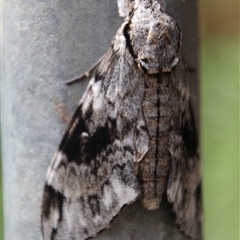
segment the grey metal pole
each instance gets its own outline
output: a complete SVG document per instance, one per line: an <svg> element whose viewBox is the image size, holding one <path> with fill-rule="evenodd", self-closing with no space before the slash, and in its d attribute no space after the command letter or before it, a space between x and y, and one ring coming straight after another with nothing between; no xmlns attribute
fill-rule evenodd
<svg viewBox="0 0 240 240"><path fill-rule="evenodd" d="M4 226L5 240L32 240L41 239L40 226L40 209L43 187L47 168L57 147L68 122L86 86L87 81L68 87L64 84L65 81L78 76L92 66L111 44L111 40L123 20L118 17L116 1L108 0L48 1L3 0L3 36L2 40L3 48L2 89L2 143L4 198ZM159 210L153 211L146 211L138 201L137 202L126 207L112 223L110 228L102 232L96 239L112 240L171 239L178 240L186 239L178 229L174 221L174 217L168 204L164 202ZM183 55L186 62L194 71L190 72L189 77L195 109L198 109L198 39L197 16L197 1L167 0L167 10L178 22L183 32Z"/></svg>

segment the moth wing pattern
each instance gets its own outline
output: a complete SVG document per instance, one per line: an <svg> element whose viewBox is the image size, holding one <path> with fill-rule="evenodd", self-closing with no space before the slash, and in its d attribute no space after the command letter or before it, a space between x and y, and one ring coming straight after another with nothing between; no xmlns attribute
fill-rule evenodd
<svg viewBox="0 0 240 240"><path fill-rule="evenodd" d="M42 205L42 231L44 239L86 239L97 234L101 230L107 227L113 218L123 206L136 200L140 193L139 184L134 169L134 162L141 160L149 148L149 141L141 107L141 101L144 88L140 77L132 79L129 89L128 77L120 74L128 74L135 69L129 68L133 61L128 52L123 49L113 49L114 45L104 56L88 86L64 136L59 148L54 157L48 170ZM116 41L120 41L117 34ZM126 113L126 109L131 110Z"/></svg>
<svg viewBox="0 0 240 240"><path fill-rule="evenodd" d="M48 170L42 205L42 231L44 240L77 239L88 239L107 227L123 206L140 198L147 209L157 209L165 192L168 200L172 204L176 217L176 221L183 232L193 240L201 240L200 197L200 167L197 134L194 117L190 101L188 82L184 65L180 54L181 38L181 32L175 21L165 11L165 1L149 0L118 0L120 15L127 17L118 31L109 50L101 59L72 119Z"/></svg>
<svg viewBox="0 0 240 240"><path fill-rule="evenodd" d="M183 61L180 61L178 65L171 75L172 81L176 92L174 95L179 97L179 101L173 101L175 105L172 109L176 109L177 115L182 116L175 119L173 113L172 126L172 142L171 151L172 155L167 190L167 195L169 202L173 204L173 209L176 215L176 220L179 225L181 230L192 239L201 240L201 206L200 185L201 181L200 170L200 163L198 139L193 110L191 105L186 70Z"/></svg>

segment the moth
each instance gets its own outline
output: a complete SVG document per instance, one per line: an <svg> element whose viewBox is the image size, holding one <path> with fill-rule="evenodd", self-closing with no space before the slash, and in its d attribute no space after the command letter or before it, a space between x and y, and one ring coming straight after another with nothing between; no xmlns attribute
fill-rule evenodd
<svg viewBox="0 0 240 240"><path fill-rule="evenodd" d="M117 32L109 49L94 67L94 73L84 94L77 108L48 169L43 197L41 217L43 240L75 239L81 240L90 238L108 226L111 221L123 207L139 198L148 210L158 209L164 194L172 205L173 210L176 216L176 222L184 233L192 239L196 240L201 239L200 198L199 194L200 180L200 166L197 134L193 112L190 101L188 81L184 64L181 55L181 32L175 20L165 12L165 4L156 0L118 0L119 12L126 19Z"/></svg>

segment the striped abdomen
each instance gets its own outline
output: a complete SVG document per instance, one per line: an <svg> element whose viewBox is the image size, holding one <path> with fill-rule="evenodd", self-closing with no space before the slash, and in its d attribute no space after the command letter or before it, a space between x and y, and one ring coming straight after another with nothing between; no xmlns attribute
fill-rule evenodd
<svg viewBox="0 0 240 240"><path fill-rule="evenodd" d="M151 143L151 148L142 161L136 165L136 169L141 188L141 199L145 207L150 210L158 208L164 191L166 190L167 180L170 164L170 153L169 149L171 136L170 137L171 113L170 98L169 79L168 75L167 73L160 76L153 76L145 79L145 91L143 105L143 111Z"/></svg>

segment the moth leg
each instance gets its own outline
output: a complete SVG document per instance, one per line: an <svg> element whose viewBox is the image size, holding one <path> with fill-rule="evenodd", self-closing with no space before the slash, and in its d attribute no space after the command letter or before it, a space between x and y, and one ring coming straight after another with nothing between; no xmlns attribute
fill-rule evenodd
<svg viewBox="0 0 240 240"><path fill-rule="evenodd" d="M102 60L104 56L104 54L91 68L79 77L74 79L69 80L65 82L68 85L70 85L78 81L81 81L88 77L92 75L94 71L98 66Z"/></svg>

